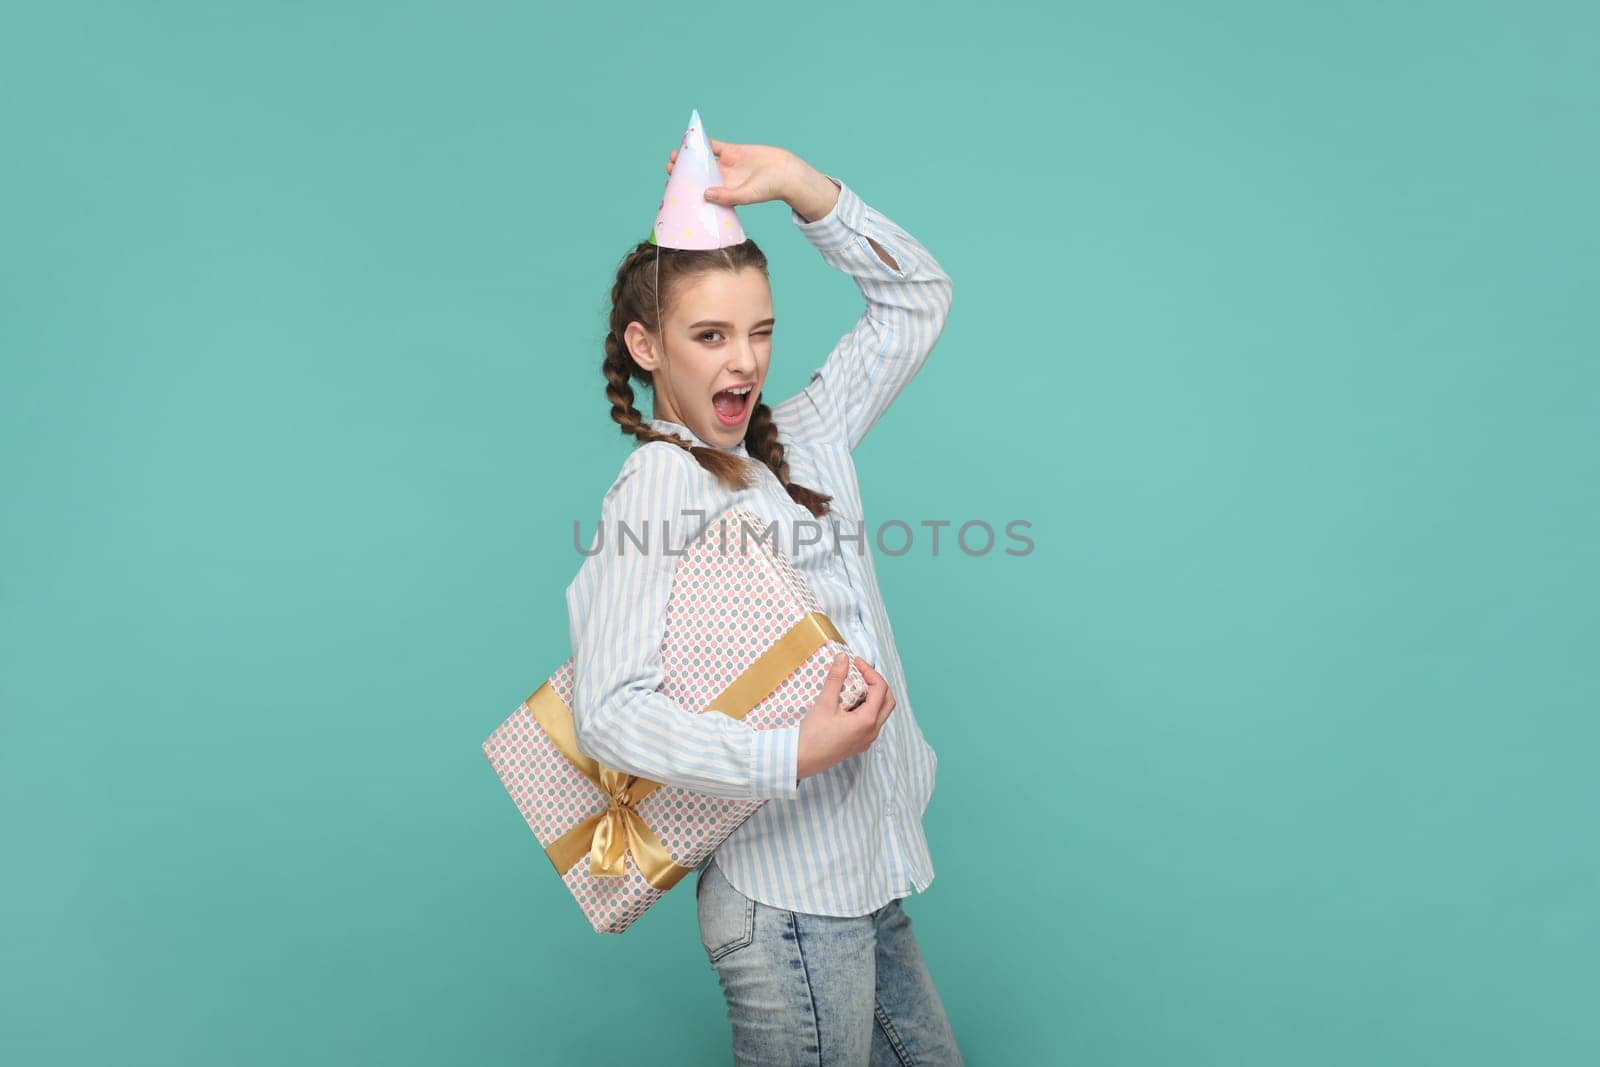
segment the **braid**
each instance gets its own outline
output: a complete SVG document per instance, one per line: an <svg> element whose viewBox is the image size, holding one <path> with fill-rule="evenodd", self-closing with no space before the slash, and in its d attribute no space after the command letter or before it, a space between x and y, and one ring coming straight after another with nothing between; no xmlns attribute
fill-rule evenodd
<svg viewBox="0 0 1600 1067"><path fill-rule="evenodd" d="M611 418L619 425L621 433L635 436L641 443L651 441L668 441L689 450L691 443L676 435L662 433L648 426L640 413L634 406L634 393L629 380L628 355L624 346L613 331L605 339L606 356L602 369L607 381L606 394L611 403Z"/></svg>
<svg viewBox="0 0 1600 1067"><path fill-rule="evenodd" d="M685 438L651 428L636 408L632 379L653 386L653 376L638 365L622 339L630 322L638 321L654 332L661 329L658 312L663 296L672 292L674 281L713 269L736 270L751 266L766 274L766 257L752 240L739 245L708 251L665 250L650 241L642 241L623 258L612 289L602 368L612 418L622 434L634 436L640 443L664 441L686 450L726 488L737 490L755 485L757 467L733 452L694 444ZM828 512L831 497L790 481L783 447L778 441L778 429L768 405L758 402L751 414L744 442L747 453L771 469L792 498L819 518Z"/></svg>
<svg viewBox="0 0 1600 1067"><path fill-rule="evenodd" d="M784 447L778 440L778 427L772 416L770 406L760 401L752 411L744 443L748 452L771 469L792 499L812 513L814 517L820 518L829 513L832 497L790 481Z"/></svg>

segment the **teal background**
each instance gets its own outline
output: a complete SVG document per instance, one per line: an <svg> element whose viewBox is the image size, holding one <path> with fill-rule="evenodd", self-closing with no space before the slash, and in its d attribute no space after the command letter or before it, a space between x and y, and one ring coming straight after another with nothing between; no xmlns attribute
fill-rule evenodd
<svg viewBox="0 0 1600 1067"><path fill-rule="evenodd" d="M621 939L592 934L483 760L480 741L569 650L562 594L580 559L571 543L625 456L598 375L604 304L618 258L649 230L671 150L695 107L718 139L781 144L842 179L927 244L957 283L952 319L930 362L857 453L870 520L1031 521L1031 555L878 554L921 726L942 759L926 822L937 879L906 905L970 1064L1575 1064L1600 1058L1595 643L1600 620L1600 369L1596 8L1576 3L1131 4L1107 7L411 4L16 4L0 36L0 608L0 1060L8 1064L705 1064L728 1058L723 997L697 940L692 892L676 892ZM860 295L793 230L781 203L740 209L770 259L780 327L768 395L788 395L860 313Z"/></svg>

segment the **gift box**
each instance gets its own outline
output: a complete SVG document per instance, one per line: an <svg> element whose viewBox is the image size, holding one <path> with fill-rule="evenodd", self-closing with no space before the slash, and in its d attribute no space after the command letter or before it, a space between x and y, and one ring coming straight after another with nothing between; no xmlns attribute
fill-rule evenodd
<svg viewBox="0 0 1600 1067"><path fill-rule="evenodd" d="M622 933L684 876L705 862L718 846L768 800L725 798L664 784L604 767L577 748L570 707L574 685L574 661L569 657L486 739L483 751L545 853L597 933ZM727 714L761 730L798 725L820 693L834 655L851 651L757 514L736 506L711 519L675 564L662 647L664 679L659 691L695 713ZM864 697L867 685L851 658L840 701L853 707Z"/></svg>

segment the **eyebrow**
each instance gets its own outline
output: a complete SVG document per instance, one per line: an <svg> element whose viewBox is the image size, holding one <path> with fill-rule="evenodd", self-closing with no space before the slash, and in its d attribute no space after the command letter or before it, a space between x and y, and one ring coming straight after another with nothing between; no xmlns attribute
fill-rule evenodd
<svg viewBox="0 0 1600 1067"><path fill-rule="evenodd" d="M728 330L733 329L733 324L725 321L717 320L701 320L692 324L687 328L694 329L705 326L718 327ZM775 318L767 318L754 324L754 328L775 324Z"/></svg>

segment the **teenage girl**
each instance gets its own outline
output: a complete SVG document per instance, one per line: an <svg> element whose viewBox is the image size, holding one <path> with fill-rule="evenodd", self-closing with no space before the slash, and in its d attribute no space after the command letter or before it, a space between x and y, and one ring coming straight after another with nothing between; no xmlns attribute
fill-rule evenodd
<svg viewBox="0 0 1600 1067"><path fill-rule="evenodd" d="M713 250L678 250L643 241L623 258L616 276L603 367L612 420L639 441L603 498L598 551L587 557L566 593L575 666L574 725L580 749L608 767L710 795L769 799L702 864L695 888L702 945L726 995L736 1061L741 1064L940 1065L963 1062L900 898L927 889L934 876L921 821L934 787L937 758L917 724L870 552L852 452L924 363L946 323L953 283L924 246L842 183L780 147L712 141L726 185L706 190L706 199L731 207L778 199L826 263L854 278L867 308L797 394L769 407L763 398L776 322L764 255L753 241ZM749 508L771 524L778 540L852 650L869 688L865 701L849 710L839 704L846 657L837 657L821 694L797 727L762 731L729 716L697 713L657 691L664 678L660 649L674 563L700 524L734 504ZM671 529L673 551L639 551L638 537L660 538ZM652 418L636 410L633 381L651 389ZM624 526L635 542L613 545Z"/></svg>

